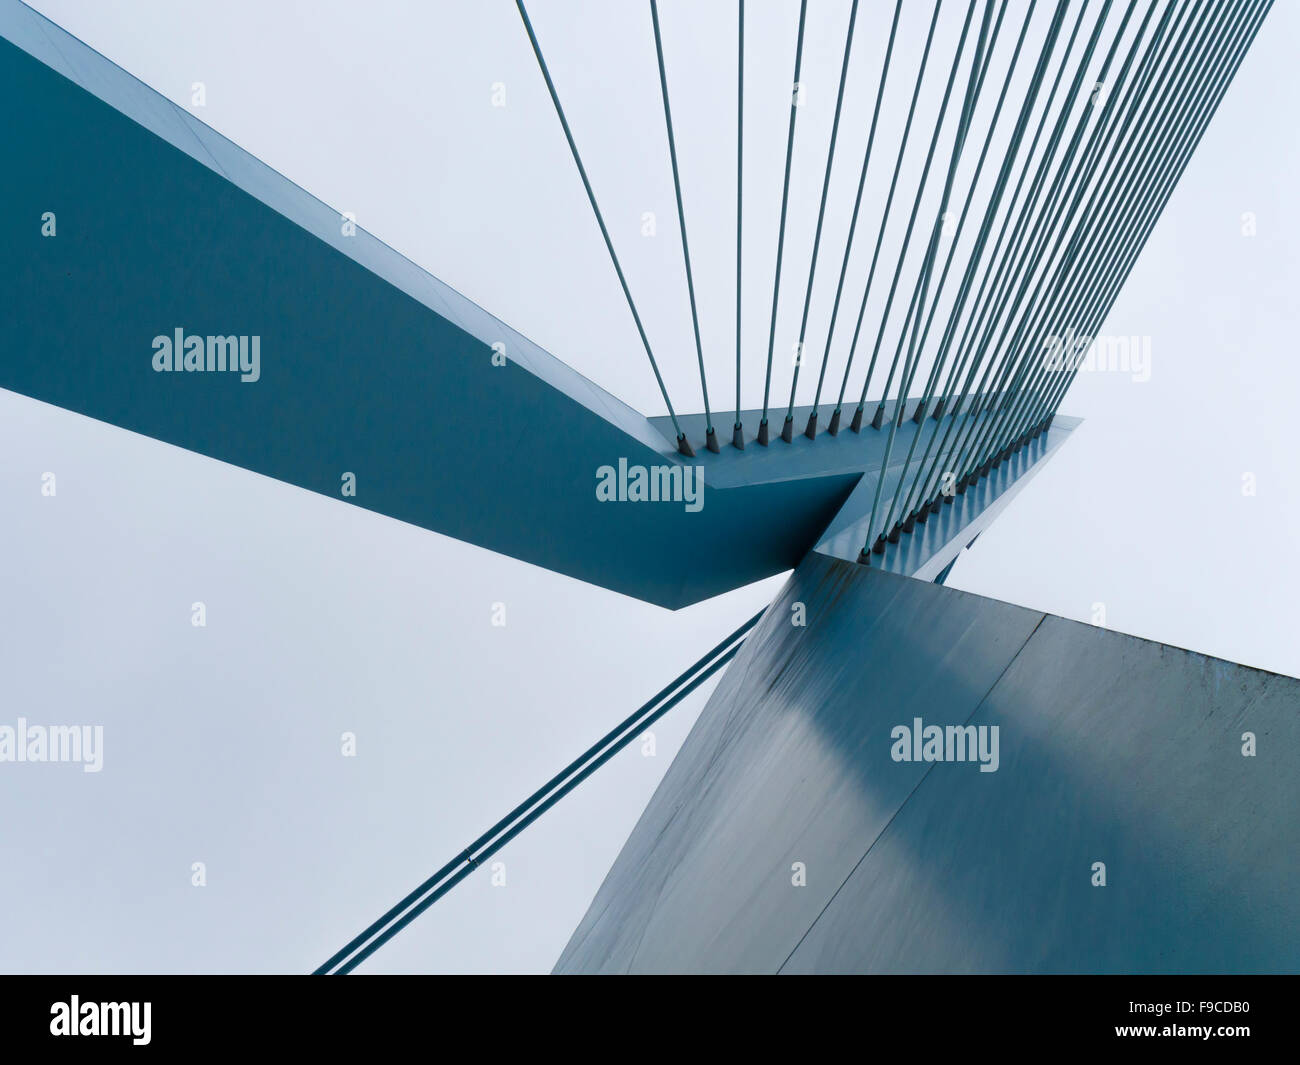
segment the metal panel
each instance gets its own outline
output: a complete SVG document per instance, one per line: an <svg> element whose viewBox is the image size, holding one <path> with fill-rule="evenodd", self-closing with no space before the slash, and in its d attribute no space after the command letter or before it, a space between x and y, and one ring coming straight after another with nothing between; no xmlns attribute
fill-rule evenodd
<svg viewBox="0 0 1300 1065"><path fill-rule="evenodd" d="M970 773L969 767L938 764L864 857L782 971L1141 972L1284 972L1300 970L1300 829L1297 824L1300 681L1049 616L981 706L973 722L1001 726L1001 766L995 774ZM1257 736L1258 756L1242 757L1245 731ZM1105 863L1106 887L1093 886L1092 863Z"/></svg>
<svg viewBox="0 0 1300 1065"><path fill-rule="evenodd" d="M813 554L802 565L731 664L560 960L557 971L774 971L785 959L922 777L922 766L896 767L889 759L888 731L903 712L941 720L970 714L1023 644L1043 615L971 596L917 596L916 589L931 586ZM791 888L791 865L798 860L809 870L807 888ZM804 606L807 626L794 625L796 603Z"/></svg>
<svg viewBox="0 0 1300 1065"><path fill-rule="evenodd" d="M1300 681L814 554L804 561L722 680L559 961L557 972L904 972L1293 971L1300 968L1300 819ZM984 773L972 762L894 762L892 729L919 718L927 725L997 725L1000 737L998 770ZM806 605L807 628L791 624L795 603ZM1257 756L1242 756L1245 732L1256 735ZM1094 862L1105 862L1106 886L1093 886ZM806 886L793 885L795 862L806 868Z"/></svg>

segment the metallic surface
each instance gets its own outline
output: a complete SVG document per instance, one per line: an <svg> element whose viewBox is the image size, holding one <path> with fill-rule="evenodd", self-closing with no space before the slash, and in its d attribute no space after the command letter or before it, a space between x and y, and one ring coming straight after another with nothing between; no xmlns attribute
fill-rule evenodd
<svg viewBox="0 0 1300 1065"><path fill-rule="evenodd" d="M1129 972L1294 971L1300 968L1300 819L1300 681L815 554L801 565L726 673L557 964L556 972ZM1001 763L994 773L973 763L893 761L891 729L919 718L934 725L999 725ZM1245 732L1256 734L1257 756L1242 756ZM1106 886L1092 886L1095 862L1106 863ZM793 886L795 862L806 868L806 886ZM795 603L806 610L807 627L793 625Z"/></svg>
<svg viewBox="0 0 1300 1065"><path fill-rule="evenodd" d="M836 520L843 527L862 516L844 504L881 452L880 434L869 432L697 455L705 483L704 507L691 513L680 503L616 504L596 499L597 470L603 466L682 467L668 433L365 232L344 235L340 215L17 0L0 0L0 135L6 148L0 195L6 206L0 250L0 283L9 298L0 387L637 598L675 609L793 567ZM260 380L243 383L235 373L153 371L153 337L185 334L260 337ZM41 236L41 216L57 215L57 237ZM688 415L681 420L698 447L705 430ZM907 565L925 566L931 555L912 546ZM355 496L341 495L345 473L355 476ZM495 344L503 345L508 365L493 365Z"/></svg>

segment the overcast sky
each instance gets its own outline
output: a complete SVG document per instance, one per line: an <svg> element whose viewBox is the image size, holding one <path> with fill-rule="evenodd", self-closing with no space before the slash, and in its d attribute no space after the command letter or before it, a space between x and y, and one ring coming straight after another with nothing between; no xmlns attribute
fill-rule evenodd
<svg viewBox="0 0 1300 1065"><path fill-rule="evenodd" d="M0 720L105 725L104 771L11 764L0 775L6 822L0 837L0 905L25 915L0 942L0 970L308 971L775 594L780 577L674 614L0 391L0 491L11 504L0 532L0 672L5 712ZM953 586L1089 622L1103 604L1108 627L1300 676L1300 504L1294 495L1297 265L1296 4L1276 5L1102 332L1151 338L1151 378L1081 373L1062 409L1087 421L953 570ZM663 409L513 4L126 0L37 0L33 6L182 106L203 81L207 103L193 113L647 415ZM538 2L529 8L679 410L700 408L647 3ZM702 704L703 692L657 725L655 757L627 750L505 851L506 886L477 873L368 962L363 971L545 971L553 963ZM704 335L719 408L734 401L735 4L663 0L661 14ZM745 405L760 401L797 3L750 1L747 29ZM813 0L786 251L805 275L849 3ZM892 5L863 2L827 228L844 232ZM897 90L913 75L931 6L908 1L900 31ZM941 27L950 54L966 5L948 0ZM841 244L814 301L813 321L824 321ZM901 101L892 97L878 136L896 145ZM867 189L876 225L889 172L881 166ZM799 284L781 301L782 330L799 317ZM42 472L58 472L58 497L40 496ZM207 603L208 627L190 626L193 601ZM357 734L357 757L340 756L342 732ZM207 863L207 887L190 885L195 861ZM507 626L490 625L494 602L507 604ZM645 212L656 214L656 236L641 236Z"/></svg>

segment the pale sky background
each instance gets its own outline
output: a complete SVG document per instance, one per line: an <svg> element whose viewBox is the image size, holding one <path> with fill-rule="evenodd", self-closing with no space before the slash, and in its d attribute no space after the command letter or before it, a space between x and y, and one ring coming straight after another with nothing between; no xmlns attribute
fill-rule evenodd
<svg viewBox="0 0 1300 1065"><path fill-rule="evenodd" d="M7 764L0 773L0 903L15 919L0 944L2 971L308 971L775 594L780 576L675 614L0 391L0 493L10 504L0 526L0 722L104 724L105 770ZM1300 676L1300 513L1291 466L1297 453L1296 206L1299 7L1277 4L1102 332L1151 337L1152 379L1081 374L1062 408L1087 422L953 569L952 586L1086 621L1103 602L1108 627ZM131 0L39 0L31 5L181 105L205 82L200 118L643 412L663 409L513 4ZM647 3L537 2L529 8L679 410L700 408ZM506 887L479 871L376 955L361 971L546 971L554 961L705 700L702 692L655 727L657 756L625 751L505 850ZM733 398L735 4L665 0L660 9L715 410ZM750 1L747 29L745 405L760 400L797 3ZM849 4L813 0L794 168L781 332L798 317ZM892 3L863 2L827 229L844 232ZM864 211L868 252L902 118L892 96ZM931 7L908 0L892 89L907 93ZM824 257L812 318L824 328L842 244ZM966 5L948 0L941 28L950 55ZM1005 54L1025 8L1013 2L1002 44ZM358 758L339 756L342 731L358 734ZM207 629L189 625L193 600L207 603ZM41 498L42 472L58 473L58 497ZM208 887L190 886L193 861L207 862ZM657 213L658 236L641 237L642 212ZM507 627L489 625L496 601L507 603ZM491 107L493 84L504 83L507 106ZM1256 215L1257 235L1242 236L1243 213ZM1257 495L1242 495L1243 473L1255 474ZM773 378L783 407L789 369Z"/></svg>

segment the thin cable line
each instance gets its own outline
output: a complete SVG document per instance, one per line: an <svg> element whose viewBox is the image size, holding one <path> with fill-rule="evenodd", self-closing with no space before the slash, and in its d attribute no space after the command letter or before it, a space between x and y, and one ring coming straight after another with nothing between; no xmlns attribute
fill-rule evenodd
<svg viewBox="0 0 1300 1065"><path fill-rule="evenodd" d="M550 73L524 4L522 0L515 1L544 79L608 251L662 396L666 405L677 439L678 450L688 456L693 456L694 452L681 429L640 317L615 250Z"/></svg>
<svg viewBox="0 0 1300 1065"><path fill-rule="evenodd" d="M810 421L805 433L812 439L816 435L816 414L822 390L858 219L882 102L895 40L903 0L897 0L894 12L877 90L870 129L852 214L845 245L845 249L826 337L826 342ZM828 431L832 436L839 432L840 410L838 405L833 412Z"/></svg>
<svg viewBox="0 0 1300 1065"><path fill-rule="evenodd" d="M1009 284L1006 271L1015 258L1023 239L1023 231L1036 206L1041 184L1052 153L1046 148L1035 171L1033 160L1081 26L1083 11L1082 7L1065 47L1014 190L987 268L972 307L974 312L968 322L959 346L965 359L971 334L982 329L989 313L1003 296ZM951 404L951 392L948 398L952 416L939 449L935 453L929 476L934 477L938 464L949 451L948 442L959 423L959 415L964 428L968 419L977 416L985 389L998 361L996 353L990 359L979 384L972 389L989 348L987 332L983 342L975 346L973 359L960 395L955 404ZM1042 61L1047 62L1054 47L1060 23L1054 23L1055 28L1049 36L1049 46L1044 52ZM1016 216L1016 204L1032 169L1035 175ZM985 300L984 295L991 282L996 293L991 300ZM970 408L962 409L967 397L973 394L975 398ZM1064 16L1064 4L1058 4L1058 16ZM1004 250L1009 229L1011 241Z"/></svg>
<svg viewBox="0 0 1300 1065"><path fill-rule="evenodd" d="M977 451L981 441L988 438L1001 439L1009 422L1009 411L1024 384L1025 361L1018 356L1018 344L1026 319L1044 292L1049 267L1057 245L1051 238L1059 229L1062 240L1077 212L1079 201L1077 197L1063 211L1057 208L1062 195L1077 184L1083 174L1091 175L1095 159L1090 162L1087 150L1078 165L1074 161L1083 133L1097 109L1085 100L1070 140L1063 153L1028 239L1029 251L1018 259L1019 285L1007 308L1005 319L999 327L997 318L992 320L985 342L989 343L1000 328L996 350L1005 352L997 386L985 403L989 416L979 425L971 423L968 435ZM1044 157L1049 164L1070 117L1070 101L1080 99L1079 88L1100 35L1110 0L1095 24L1081 64L1073 80ZM969 450L969 444L957 464L962 468ZM1102 127L1099 121L1094 127L1094 140ZM1062 185L1068 175L1070 182L1068 187Z"/></svg>
<svg viewBox="0 0 1300 1065"><path fill-rule="evenodd" d="M937 423L917 468L917 476L907 499L907 506L911 506L916 485L928 484L927 466L940 433L939 419L947 412L951 415L948 428L944 434L944 444L935 456L935 466L939 463L952 432L954 420L962 407L983 361L983 351L972 365L959 395L956 390L972 351L962 343L961 354L950 370L941 396L933 414ZM1026 96L1009 151L1004 160L1004 173L1000 174L1001 190L1005 192L1005 181L1009 176L1023 140L1024 131L1037 100L1050 55L1054 49L1065 11L1062 5L1058 4L1057 13L1036 66L1030 94ZM957 333L957 327L965 309L971 286L978 270L998 206L1001 202L1001 191L996 194L997 203L989 204L979 241L979 251L967 264L966 275L962 281L962 290L945 327L940 346L945 355ZM1018 197L1031 165L1037 139L1037 133L1027 154L1015 190L1011 196L995 247L984 266L984 279L972 307L977 307L993 274L993 269L1005 238ZM1040 134L1050 108L1050 100L1039 123ZM923 510L919 520L923 520L927 511Z"/></svg>
<svg viewBox="0 0 1300 1065"><path fill-rule="evenodd" d="M787 213L792 153L797 113L800 103L801 85L800 81L807 7L807 0L801 0L793 84L786 150L784 179L776 260L763 406L758 437L759 444L767 445L769 441L768 416L775 330L779 304L779 293Z"/></svg>
<svg viewBox="0 0 1300 1065"><path fill-rule="evenodd" d="M858 317L836 404L836 414L842 409L844 396L856 349L866 305L871 289L886 227L889 219L900 172L908 141L941 7L943 0L936 0L915 84L885 205L883 211ZM854 430L860 429L860 415L855 420Z"/></svg>
<svg viewBox="0 0 1300 1065"><path fill-rule="evenodd" d="M1093 216L1081 220L1050 287L1052 295L1040 309L1034 328L1027 331L1022 344L1029 353L1035 350L1031 340L1048 318L1084 325L1082 337L1087 338L1118 292L1112 280L1122 272L1126 277L1125 259L1134 260L1164 205L1160 192L1168 185L1171 173L1180 173L1178 151L1199 118L1210 106L1218 75L1215 63L1221 68L1244 19L1246 8L1238 6L1234 17L1220 23L1218 32L1199 37L1182 58L1177 82L1166 84L1145 131L1155 130L1140 146L1146 155L1112 174L1108 189L1122 173L1123 181L1097 210L1108 222L1108 239L1084 248L1084 260L1075 261L1079 245ZM1010 428L997 447L988 452L980 469L1000 461L1006 452L1020 446L1046 403L1056 382L1049 386L1047 360L1028 360L1030 379L1015 402ZM1203 11L1202 24L1210 11Z"/></svg>
<svg viewBox="0 0 1300 1065"><path fill-rule="evenodd" d="M1235 55L1230 58L1209 96L1211 102L1204 114L1185 137L1178 150L1180 154L1158 198L1159 207L1146 223L1145 231L1140 233L1124 265L1114 273L1110 295L1098 309L1089 330L1101 324L1135 264L1140 252L1188 164L1206 128L1214 115L1272 5L1272 0L1256 5L1253 26L1248 20L1246 32L1239 34ZM1049 404L1047 414L1040 426L1045 429L1049 427L1059 405L1078 372L1077 365L1059 385L1054 400Z"/></svg>
<svg viewBox="0 0 1300 1065"><path fill-rule="evenodd" d="M760 611L604 736L375 921L314 971L313 975L345 974L351 971L518 834L664 714L730 661L766 611Z"/></svg>
<svg viewBox="0 0 1300 1065"><path fill-rule="evenodd" d="M657 4L657 0L650 0L654 38L678 217L688 290L692 322L706 418L706 445L711 452L719 452L719 447L711 416L696 300L680 179L678 159L676 150Z"/></svg>
<svg viewBox="0 0 1300 1065"><path fill-rule="evenodd" d="M788 408L781 436L788 443L793 441L793 411L799 374L802 364L807 325L829 188L832 172L846 83L849 69L853 36L858 7L858 0L853 0L850 12L833 122L809 268L809 272L797 344L797 357L794 368ZM814 437L817 412L815 406L810 421Z"/></svg>
<svg viewBox="0 0 1300 1065"><path fill-rule="evenodd" d="M993 9L993 0L985 0L984 13L968 80L963 107L959 119L938 214L932 224L932 230L922 269L922 281L917 307L924 305L933 263L942 229L942 220L945 213L977 97L980 80L979 73L988 39L989 25ZM899 382L899 394L875 490L871 512L868 521L866 542L859 557L866 560L870 557L871 537L889 466L890 457L898 426L903 421L908 374L906 369ZM916 340L921 318L919 312L908 353L909 364L916 356ZM964 29L954 64L953 75L957 70L966 35ZM967 18L967 27L976 5L972 2Z"/></svg>
<svg viewBox="0 0 1300 1065"><path fill-rule="evenodd" d="M978 0L970 0L961 38L958 44L913 204L883 312L880 319L877 336L852 427L859 431L868 388L873 373L907 255L919 208L923 198L939 136L946 114L969 28ZM882 402L871 425L878 429L883 423L884 406L903 348L903 339L907 333L910 310L916 307L916 297L922 277L929 282L923 269L918 276L918 289L914 291L911 307L900 336L900 343L893 360L882 394ZM972 89L978 84L977 71L972 71L971 80ZM859 322L866 306L865 301L861 308Z"/></svg>
<svg viewBox="0 0 1300 1065"><path fill-rule="evenodd" d="M919 341L920 348L924 349L939 306L939 300L946 283L984 165L988 155L1007 94L1014 75L1034 9L1032 3L1028 10L1007 71L949 250L936 292ZM1014 128L982 222L971 249L951 314L958 315L963 307L995 217L1028 119L1029 109L1022 106L1021 115ZM925 429L925 416L949 353L949 345L941 341L913 418L918 427L912 437L895 493L883 525L889 527L918 444ZM1025 103L1032 105L1042 78L1035 76ZM1005 2L999 14L999 25L1006 8ZM986 65L994 44L991 40ZM903 395L910 390L910 379ZM946 331L943 340L947 340L950 334Z"/></svg>
<svg viewBox="0 0 1300 1065"><path fill-rule="evenodd" d="M1188 21L1175 39L1164 31L1174 10L1170 7L1166 9L1138 72L1125 94L1125 116L1117 131L1117 144L1111 155L1108 169L1112 169L1130 153L1154 118L1153 97L1148 91L1165 55L1174 43L1169 63L1164 66L1158 80L1162 83L1175 67L1192 23ZM960 445L956 468L964 472L956 488L960 493L989 471L992 461L976 462L975 457L984 454L984 441L992 438L1002 420L992 416L985 420L980 432L967 432L968 442ZM1113 185L1113 180L1107 184L1103 173L1095 189L1083 216L1085 221L1094 216L1093 204L1102 204L1108 219L1115 199L1102 199ZM1029 350L1026 346L1023 353L1009 350L1007 365L1016 367L1011 389L1019 388L1029 359ZM1071 219L1075 218L1081 197L1091 179L1081 186L1067 215ZM1102 254L1108 244L1103 240L1094 244L1095 254ZM1140 113L1143 118L1124 141L1131 123ZM1110 124L1106 140L1117 130ZM1005 397L1014 394L1008 389L1001 404L1005 407ZM1195 7L1186 7L1182 10L1189 13ZM1094 133L1094 140L1100 132L1099 127ZM998 444L1002 445L1003 437L999 437ZM1100 159L1098 154L1092 164Z"/></svg>
<svg viewBox="0 0 1300 1065"><path fill-rule="evenodd" d="M919 296L923 282L928 285L930 276L923 270L918 275L899 336L894 358L891 364L891 370L884 387L879 405L871 424L878 429L883 422L885 406L894 373L904 346L908 341L910 331L914 339L913 319L914 314L919 325L922 309L919 304ZM989 40L975 90L976 101L982 90L985 73L1002 24L1001 12ZM947 277L947 267L951 262L960 234L960 224L957 233L954 237L945 269L941 278L939 289L934 294L931 315L938 304L938 300L943 284ZM895 275L895 287L900 277L907 250L905 242ZM877 347L883 337L890 306L887 305L878 336ZM925 175L922 177L922 187L918 191L918 196L914 211L919 204L921 194L924 190ZM911 385L910 376L902 395L905 399ZM923 348L928 329L922 336L920 343ZM863 401L865 401L866 387L864 383ZM962 223L965 220L965 207L962 214ZM967 208L971 199L968 195L966 203ZM982 167L983 153L979 163ZM1004 3L1002 13L1006 12ZM891 288L891 298L894 293ZM971 194L975 190L971 187Z"/></svg>
<svg viewBox="0 0 1300 1065"><path fill-rule="evenodd" d="M979 426L969 425L965 443L960 445L957 467L967 470L964 479L967 484L987 471L987 464L975 461L975 456L983 453L988 441L996 440L1001 443L1014 397L1022 386L1031 358L1029 351L1021 346L1020 342L1037 301L1031 301L1024 311L1018 327L1009 344L1005 341L1019 310L1020 302L1030 290L1049 237L1059 220L1067 225L1079 215L1079 207L1089 182L1080 185L1073 201L1067 211L1056 213L1044 230L1044 221L1056 199L1050 198L1035 227L1036 246L1030 254L1031 266L1025 273L1001 334L1003 342L997 346L1007 352L995 397L989 404L990 416ZM1166 37L1154 63L1147 66L1143 84L1143 92L1172 38ZM1178 55L1193 24L1189 19L1180 32L1173 50L1174 57ZM1129 148L1119 149L1112 162L1138 142L1143 126L1139 123L1128 142ZM1138 113L1136 109L1129 112L1119 130L1121 139ZM1047 290L1048 279L1045 272L1035 290L1041 294ZM1172 58L1160 76L1162 82L1177 61ZM1063 172L1059 172L1052 188L1057 191ZM1093 196L1094 201L1102 190L1099 184ZM1150 112L1151 104L1149 100L1143 114ZM1045 269L1050 265L1051 255L1043 264ZM1093 158L1093 167L1100 158L1099 154ZM1077 184L1079 176L1076 172L1073 184Z"/></svg>
<svg viewBox="0 0 1300 1065"><path fill-rule="evenodd" d="M741 418L742 302L743 166L744 70L744 0L739 0L737 75L738 79L737 110L736 279L736 317L735 332L736 354L736 388L735 421L733 427L733 447L744 450L744 436Z"/></svg>
<svg viewBox="0 0 1300 1065"><path fill-rule="evenodd" d="M888 535L892 539L896 539L900 531L912 531L911 517L907 510L897 511L903 500L903 490L911 464L913 454L923 428L919 428L913 438L892 500L882 525L890 531ZM1103 81L1108 75L1110 67L1135 7L1135 2L1131 2L1113 37L1098 78ZM1062 168L1068 165L1086 122L1081 121L1062 164ZM1108 13L1108 8L1104 7L1094 28L1093 43L1098 39ZM895 512L908 516L903 518L901 528L894 523ZM1091 51L1085 53L1080 69L1080 76L1087 65ZM918 408L918 424L923 426L922 408ZM914 489L914 484L908 484L907 495L909 500ZM919 466L915 476L919 477L921 470Z"/></svg>

